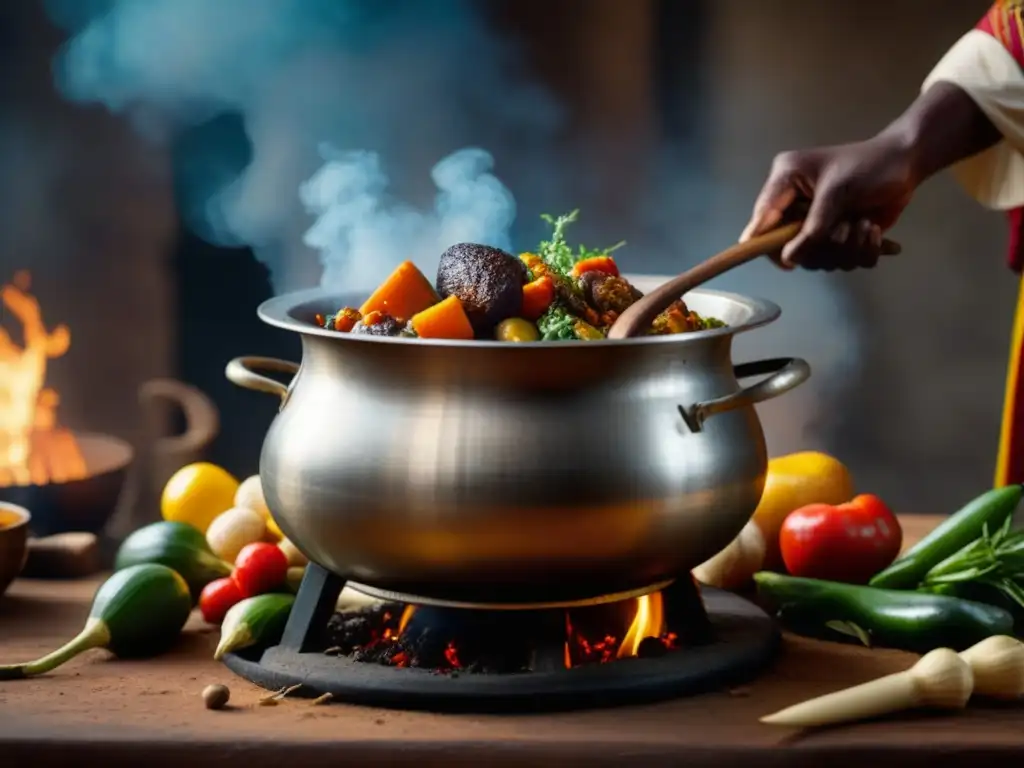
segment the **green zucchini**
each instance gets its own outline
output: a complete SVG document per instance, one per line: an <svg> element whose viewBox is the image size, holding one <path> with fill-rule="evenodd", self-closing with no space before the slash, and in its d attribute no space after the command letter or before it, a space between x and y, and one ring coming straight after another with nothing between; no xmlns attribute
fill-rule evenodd
<svg viewBox="0 0 1024 768"><path fill-rule="evenodd" d="M295 599L293 595L278 593L269 593L245 599L235 605L226 613L221 626L221 637L214 654L214 659L219 660L227 653L253 646L269 646L277 643L281 638Z"/></svg>
<svg viewBox="0 0 1024 768"><path fill-rule="evenodd" d="M1016 509L1024 495L1024 487L1015 484L990 490L974 499L948 518L890 565L871 579L870 586L882 589L916 589L931 569L983 535L986 528L993 532L1000 528Z"/></svg>
<svg viewBox="0 0 1024 768"><path fill-rule="evenodd" d="M192 600L186 581L174 570L160 564L139 564L116 572L100 586L94 598L88 618L82 631L64 646L34 661L22 664L0 666L0 680L20 679L48 672L87 650L94 648L106 648L121 658L144 657L158 654L168 649L177 639L191 612Z"/></svg>
<svg viewBox="0 0 1024 768"><path fill-rule="evenodd" d="M761 572L754 576L759 599L771 605L785 625L802 634L828 636L828 630L856 637L866 644L924 653L943 646L961 651L993 635L1013 635L1014 617L1002 608L945 595L891 590Z"/></svg>
<svg viewBox="0 0 1024 768"><path fill-rule="evenodd" d="M206 585L217 579L229 576L232 571L232 565L217 557L211 550L203 533L191 525L179 522L164 521L148 525L133 532L122 543L115 558L114 569L118 570L142 563L157 563L168 567L179 573L186 581L193 599L197 600Z"/></svg>

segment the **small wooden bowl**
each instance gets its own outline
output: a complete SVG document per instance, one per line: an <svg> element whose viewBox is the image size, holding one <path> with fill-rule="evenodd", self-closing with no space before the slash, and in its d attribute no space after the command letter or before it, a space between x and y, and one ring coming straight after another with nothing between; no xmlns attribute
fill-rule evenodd
<svg viewBox="0 0 1024 768"><path fill-rule="evenodd" d="M27 541L31 516L26 508L0 501L0 596L4 593L17 576L21 573L26 563L28 555Z"/></svg>

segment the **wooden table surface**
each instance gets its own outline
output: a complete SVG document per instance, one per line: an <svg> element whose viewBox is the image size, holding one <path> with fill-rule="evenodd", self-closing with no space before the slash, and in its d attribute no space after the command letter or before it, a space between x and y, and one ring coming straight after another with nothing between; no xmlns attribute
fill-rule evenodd
<svg viewBox="0 0 1024 768"><path fill-rule="evenodd" d="M217 633L193 618L179 646L167 656L144 661L114 661L104 651L92 651L44 677L0 683L0 764L136 765L198 768L227 760L240 766L439 765L629 765L746 766L854 766L895 764L933 768L963 762L1004 767L1024 751L1024 706L972 707L953 715L911 716L808 734L759 724L757 717L797 701L908 667L915 658L905 653L823 643L788 636L775 667L746 688L651 705L551 715L511 716L440 715L355 707L336 703L322 707L303 699L285 700L277 707L257 706L262 692L211 659ZM55 583L19 580L0 601L0 663L30 659L61 644L81 627L97 580ZM204 709L199 693L209 683L223 683L232 689L232 708L215 712ZM906 539L912 541L936 522L934 518L905 518Z"/></svg>

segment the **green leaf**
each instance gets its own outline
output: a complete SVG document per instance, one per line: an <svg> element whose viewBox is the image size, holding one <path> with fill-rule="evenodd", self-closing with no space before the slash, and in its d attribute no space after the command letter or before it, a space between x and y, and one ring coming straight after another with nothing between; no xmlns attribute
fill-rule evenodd
<svg viewBox="0 0 1024 768"><path fill-rule="evenodd" d="M854 623L846 621L835 620L824 623L826 627L836 632L853 638L859 641L866 647L872 647L869 633L858 625Z"/></svg>
<svg viewBox="0 0 1024 768"><path fill-rule="evenodd" d="M988 582L990 585L998 590L1008 598L1022 608L1024 608L1024 589L1012 579L1005 578L997 581Z"/></svg>
<svg viewBox="0 0 1024 768"><path fill-rule="evenodd" d="M541 215L541 219L552 225L553 230L550 239L541 242L537 250L537 255L554 270L563 275L568 275L575 264L579 261L596 256L607 255L625 245L625 241L620 242L609 248L601 249L594 249L579 244L576 252L568 245L565 235L567 227L578 220L579 208L567 214L556 217L546 214Z"/></svg>
<svg viewBox="0 0 1024 768"><path fill-rule="evenodd" d="M977 581L985 577L998 571L1000 567L998 563L993 563L983 567L970 567L959 571L951 572L935 576L930 576L921 584L924 586L942 584L950 584Z"/></svg>

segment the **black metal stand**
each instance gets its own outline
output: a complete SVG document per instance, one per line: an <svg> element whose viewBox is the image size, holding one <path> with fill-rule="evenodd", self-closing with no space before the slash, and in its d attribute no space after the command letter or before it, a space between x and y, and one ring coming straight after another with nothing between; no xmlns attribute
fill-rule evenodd
<svg viewBox="0 0 1024 768"><path fill-rule="evenodd" d="M663 600L666 626L674 628L682 645L687 647L704 645L714 641L714 629L697 583L693 576L689 574L678 579L663 591Z"/></svg>
<svg viewBox="0 0 1024 768"><path fill-rule="evenodd" d="M757 675L774 658L781 640L774 622L758 607L734 594L706 587L700 590L692 578L680 578L662 592L666 625L678 635L681 648L657 657L620 659L611 663L564 668L564 642L539 642L532 671L506 674L442 673L428 669L390 667L324 654L320 637L334 611L345 580L314 564L309 564L280 644L265 650L227 654L225 664L237 674L270 691L301 684L295 695L313 697L330 692L335 700L364 705L437 711L518 712L553 711L645 702L703 692L741 683ZM564 637L565 621L563 612L552 610L550 624L541 628L546 638Z"/></svg>
<svg viewBox="0 0 1024 768"><path fill-rule="evenodd" d="M314 648L319 635L334 612L337 602L345 583L344 579L314 563L307 566L278 648L298 654L311 653Z"/></svg>

